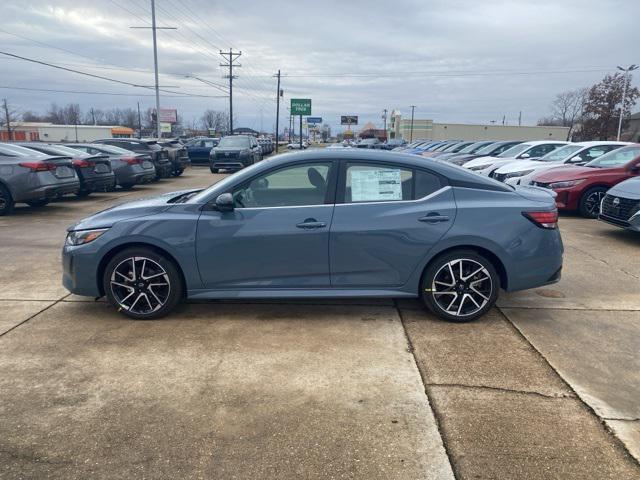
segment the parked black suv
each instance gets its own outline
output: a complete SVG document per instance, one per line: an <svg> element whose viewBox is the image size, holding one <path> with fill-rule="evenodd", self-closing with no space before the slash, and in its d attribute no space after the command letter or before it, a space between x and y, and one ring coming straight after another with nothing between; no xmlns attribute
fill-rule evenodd
<svg viewBox="0 0 640 480"><path fill-rule="evenodd" d="M150 139L115 138L96 140L92 143L100 143L115 146L141 154L146 154L150 156L151 160L155 167L156 171L156 179L167 178L172 176L173 166L170 160L168 151L160 146L156 140Z"/></svg>
<svg viewBox="0 0 640 480"><path fill-rule="evenodd" d="M217 146L211 150L209 159L211 173L218 173L219 169L231 170L239 170L261 160L262 156L262 150L255 137L244 135L233 135L222 138Z"/></svg>
<svg viewBox="0 0 640 480"><path fill-rule="evenodd" d="M184 171L186 167L190 165L190 160L187 148L178 140L168 140L160 140L158 143L168 151L170 161L171 161L173 170L172 171L173 176L180 176Z"/></svg>

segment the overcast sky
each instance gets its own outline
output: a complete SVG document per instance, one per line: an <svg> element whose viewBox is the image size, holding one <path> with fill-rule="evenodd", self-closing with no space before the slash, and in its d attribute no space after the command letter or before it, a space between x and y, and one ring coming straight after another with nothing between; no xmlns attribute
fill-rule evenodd
<svg viewBox="0 0 640 480"><path fill-rule="evenodd" d="M370 121L382 126L382 109L410 112L409 105L416 105L416 118L430 118L437 122L478 123L501 122L503 114L514 125L521 110L524 124L532 124L548 113L551 100L557 92L591 85L618 66L640 63L638 20L640 16L640 0L396 0L392 2L324 0L320 2L274 0L270 1L157 0L158 25L178 27L177 31L159 31L160 84L178 93L217 96L226 93L185 75L196 76L214 83L226 84L218 50L232 47L243 52L234 85L235 125L272 130L275 120L275 71L282 70L285 101L281 108L281 124L288 123L287 108L290 97L312 98L314 116L320 116L337 130L340 114L360 115L360 124ZM150 0L95 0L75 1L4 0L0 6L0 46L2 51L140 85L153 85L151 30L128 27L150 25ZM51 103L77 102L84 108L134 107L139 100L143 109L154 105L153 91L78 75L0 55L0 96L20 111L45 112ZM228 98L177 97L162 93L161 106L176 107L188 124L208 108L227 110ZM14 88L98 92L87 94L19 90Z"/></svg>

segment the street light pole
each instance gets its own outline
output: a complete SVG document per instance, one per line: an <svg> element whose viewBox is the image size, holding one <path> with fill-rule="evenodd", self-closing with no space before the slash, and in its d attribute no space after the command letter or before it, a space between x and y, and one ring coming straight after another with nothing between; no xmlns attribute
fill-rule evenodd
<svg viewBox="0 0 640 480"><path fill-rule="evenodd" d="M414 119L414 115L415 105L411 105L411 110L412 112L411 117L410 136L410 144L412 141L413 135Z"/></svg>
<svg viewBox="0 0 640 480"><path fill-rule="evenodd" d="M625 103L626 103L626 94L629 81L629 76L630 72L640 67L634 64L625 69L617 65L617 69L624 72L624 83L623 90L622 103L620 109L619 123L618 127L617 136L617 141L620 141L622 124L623 120Z"/></svg>

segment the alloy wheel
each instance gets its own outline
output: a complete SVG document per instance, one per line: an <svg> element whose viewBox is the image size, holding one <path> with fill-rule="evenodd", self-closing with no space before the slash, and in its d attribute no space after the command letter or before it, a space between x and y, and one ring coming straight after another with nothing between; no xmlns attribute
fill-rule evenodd
<svg viewBox="0 0 640 480"><path fill-rule="evenodd" d="M602 190L598 190L589 194L585 200L585 207L588 213L593 216L597 216L600 210L600 204L606 193L606 192Z"/></svg>
<svg viewBox="0 0 640 480"><path fill-rule="evenodd" d="M137 315L147 315L155 312L162 308L168 301L171 291L169 275L161 265L152 259L140 256L126 258L113 269L110 279L110 287L114 298L120 308Z"/></svg>
<svg viewBox="0 0 640 480"><path fill-rule="evenodd" d="M481 264L474 260L461 258L452 260L446 263L438 270L433 278L431 289L435 303L445 312L453 316L462 317L470 316L478 312L489 302L493 292L493 283L489 271Z"/></svg>

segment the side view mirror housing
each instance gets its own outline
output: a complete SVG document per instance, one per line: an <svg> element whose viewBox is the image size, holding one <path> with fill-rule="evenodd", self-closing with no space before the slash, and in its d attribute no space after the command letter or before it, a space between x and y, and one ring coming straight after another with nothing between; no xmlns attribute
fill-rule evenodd
<svg viewBox="0 0 640 480"><path fill-rule="evenodd" d="M520 158L522 159L526 159L530 158L530 155L527 153L525 153L521 155Z"/></svg>
<svg viewBox="0 0 640 480"><path fill-rule="evenodd" d="M584 162L584 161L580 155L573 157L570 159L570 163L577 163Z"/></svg>
<svg viewBox="0 0 640 480"><path fill-rule="evenodd" d="M223 212L229 212L234 210L234 204L233 197L231 193L223 193L218 196L215 201L215 205L218 211Z"/></svg>

